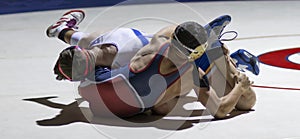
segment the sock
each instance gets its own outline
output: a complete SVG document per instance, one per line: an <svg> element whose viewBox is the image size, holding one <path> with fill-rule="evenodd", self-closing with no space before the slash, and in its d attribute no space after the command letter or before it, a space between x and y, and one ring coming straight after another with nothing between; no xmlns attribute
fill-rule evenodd
<svg viewBox="0 0 300 139"><path fill-rule="evenodd" d="M66 33L70 30L73 30L69 28L67 28L62 30L61 30L58 35L58 38L64 42L67 43L64 38Z"/></svg>
<svg viewBox="0 0 300 139"><path fill-rule="evenodd" d="M79 41L80 41L81 38L87 35L86 33L82 32L77 32L73 33L73 35L71 37L70 41L70 45L77 46Z"/></svg>

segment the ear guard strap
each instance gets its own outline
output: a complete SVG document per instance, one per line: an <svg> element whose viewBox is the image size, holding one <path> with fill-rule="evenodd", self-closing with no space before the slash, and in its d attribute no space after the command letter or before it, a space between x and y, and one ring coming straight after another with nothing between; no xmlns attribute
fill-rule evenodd
<svg viewBox="0 0 300 139"><path fill-rule="evenodd" d="M205 52L206 49L208 45L207 41L206 43L203 44L196 47L193 51L189 56L189 61L193 61L197 59L202 56Z"/></svg>

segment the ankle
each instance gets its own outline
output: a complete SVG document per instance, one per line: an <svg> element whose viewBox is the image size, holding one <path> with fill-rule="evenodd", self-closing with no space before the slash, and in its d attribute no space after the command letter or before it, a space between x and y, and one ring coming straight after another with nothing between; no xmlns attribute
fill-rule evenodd
<svg viewBox="0 0 300 139"><path fill-rule="evenodd" d="M59 33L58 35L58 39L59 39L66 43L69 43L70 41L71 35L74 34L69 32L72 31L74 32L74 30L70 28L64 28L66 29L62 29Z"/></svg>

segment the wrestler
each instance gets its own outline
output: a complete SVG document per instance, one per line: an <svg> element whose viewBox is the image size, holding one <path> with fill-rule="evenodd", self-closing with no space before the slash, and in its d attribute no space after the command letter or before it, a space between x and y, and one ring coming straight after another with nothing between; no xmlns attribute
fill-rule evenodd
<svg viewBox="0 0 300 139"><path fill-rule="evenodd" d="M246 110L250 110L254 105L256 100L254 91L251 88L251 82L245 74L243 74L236 70L233 72L223 73L224 69L223 68L215 70L212 76L219 76L219 78L223 78L229 84L226 88L225 96L218 96L216 90L219 91L224 86L211 86L210 82L205 73L202 69L195 66L193 61L203 54L207 46L207 35L205 30L202 26L195 22L186 22L176 26L171 26L164 28L154 35L149 44L139 50L135 56L133 57L128 65L103 74L96 75L96 78L105 78L108 76L116 77L120 74L125 77L136 93L137 100L141 100L141 109L132 113L126 113L126 116L141 113L149 109L158 114L166 114L170 112L176 103L176 97L185 95L193 90L197 93L198 99L208 110L215 118L224 118L235 108ZM107 106L114 110L120 105L112 99L111 101L106 101L106 107ZM85 98L89 89L85 89L86 85L79 87L81 95ZM90 101L93 110L100 115L104 113L95 111L100 109ZM97 90L100 95L108 91L99 88ZM227 66L230 64L229 60L225 56ZM226 75L230 74L230 80L227 80ZM217 61L215 65L219 65ZM215 60L220 60L225 57ZM127 109L133 109L124 107Z"/></svg>
<svg viewBox="0 0 300 139"><path fill-rule="evenodd" d="M91 74L90 80L102 81L118 74L122 74L127 78L138 94L143 104L142 112L150 109L156 113L161 114L165 114L172 110L174 103L176 97L184 95L194 89L199 96L199 101L210 111L212 115L218 118L223 118L235 108L243 110L249 110L255 105L255 94L250 87L251 83L247 77L236 70L229 56L225 51L225 56L216 57L211 63L215 63L215 69L204 72L203 69L196 67L191 61L198 59L206 49L207 45L207 31L200 25L194 22L187 22L180 25L167 27L155 34L150 43L143 43L146 38L142 33L129 29L136 35L132 38L138 38L140 49L134 56L128 66L125 64L119 64L115 70L105 69L110 68L118 51L118 44L110 42L101 43L104 35L89 39L76 38L78 32L73 29L82 21L84 16L83 12L79 10L66 13L61 20L68 18L68 21L59 21L58 24L62 25L57 29L53 24L47 31L49 37L57 37L64 41L73 45L78 45L79 40L92 40L92 43L82 43L83 45L79 47L74 46L65 50L66 54L62 53L55 67L55 73L58 75L56 79L66 79L74 81L84 81L88 74L93 71L94 66L101 65L99 72L95 77ZM219 85L214 83L210 83L212 77L221 78L226 82L226 88L224 93ZM68 68L73 69L75 66L76 72L63 72ZM77 61L69 64L71 62L62 63L64 59L68 58L72 61ZM159 83L154 90L149 85L155 83ZM108 63L100 63L106 60L100 58L108 58ZM227 68L224 68L224 62L221 61L226 61ZM65 57L70 55L75 57ZM95 69L96 74L99 71ZM150 96L146 98L142 96ZM146 80L146 83L141 82Z"/></svg>
<svg viewBox="0 0 300 139"><path fill-rule="evenodd" d="M130 28L119 28L115 29L105 32L94 32L90 34L78 31L78 26L82 21L85 17L84 11L80 10L72 10L67 12L55 23L49 26L46 31L46 35L50 38L57 38L66 43L72 46L63 50L58 59L55 68L56 73L60 73L64 76L56 76L58 80L66 79L74 81L80 81L85 79L83 78L78 78L77 74L83 74L87 77L91 74L90 79L93 79L93 74L95 70L97 74L98 73L108 72L111 68L118 68L127 64L137 51L144 46L149 43L149 39L150 35L145 34L145 33L136 29ZM67 67L69 69L68 71L63 67ZM72 79L72 72L75 72ZM82 63L87 61L87 63L80 65Z"/></svg>
<svg viewBox="0 0 300 139"><path fill-rule="evenodd" d="M85 17L85 13L81 10L72 10L67 12L54 24L48 27L46 34L49 38L57 38L68 44L72 45L72 46L62 51L58 60L57 61L55 70L56 74L60 71L65 77L56 76L58 80L66 79L71 80L72 72L80 74L83 74L93 80L93 75L90 73L100 74L107 72L112 68L118 68L127 64L134 54L142 47L149 43L149 39L154 35L146 34L139 30L128 28L120 28L105 32L95 32L91 34L77 31L79 25ZM226 55L229 55L229 51L221 41L221 37L227 32L221 34L225 26L230 23L231 17L227 15L219 17L212 21L204 27L208 34L208 43L209 47L204 55L195 60L195 64L207 72L213 61L221 55L224 49ZM258 59L250 53L245 54L245 50L241 49L231 55L230 56L234 59L230 59L236 68L243 67L257 75L259 71L257 63ZM69 59L73 60L73 55L76 53L75 61L89 61L88 63L81 66L76 63L61 59ZM78 67L74 69L69 68L69 71L63 70L62 67ZM83 79L77 79L73 78L72 81L85 80ZM58 65L62 66L58 67Z"/></svg>

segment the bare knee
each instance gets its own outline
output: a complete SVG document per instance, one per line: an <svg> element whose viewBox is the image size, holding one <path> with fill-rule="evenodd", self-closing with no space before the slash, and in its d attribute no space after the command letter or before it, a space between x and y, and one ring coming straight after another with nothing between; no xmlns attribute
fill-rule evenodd
<svg viewBox="0 0 300 139"><path fill-rule="evenodd" d="M161 115L167 115L171 110L167 103L161 105L160 106L156 107L153 108L152 111L153 112L156 114Z"/></svg>
<svg viewBox="0 0 300 139"><path fill-rule="evenodd" d="M252 90L248 92L241 96L236 106L236 109L241 110L251 110L254 106L256 102L256 96L255 94Z"/></svg>

